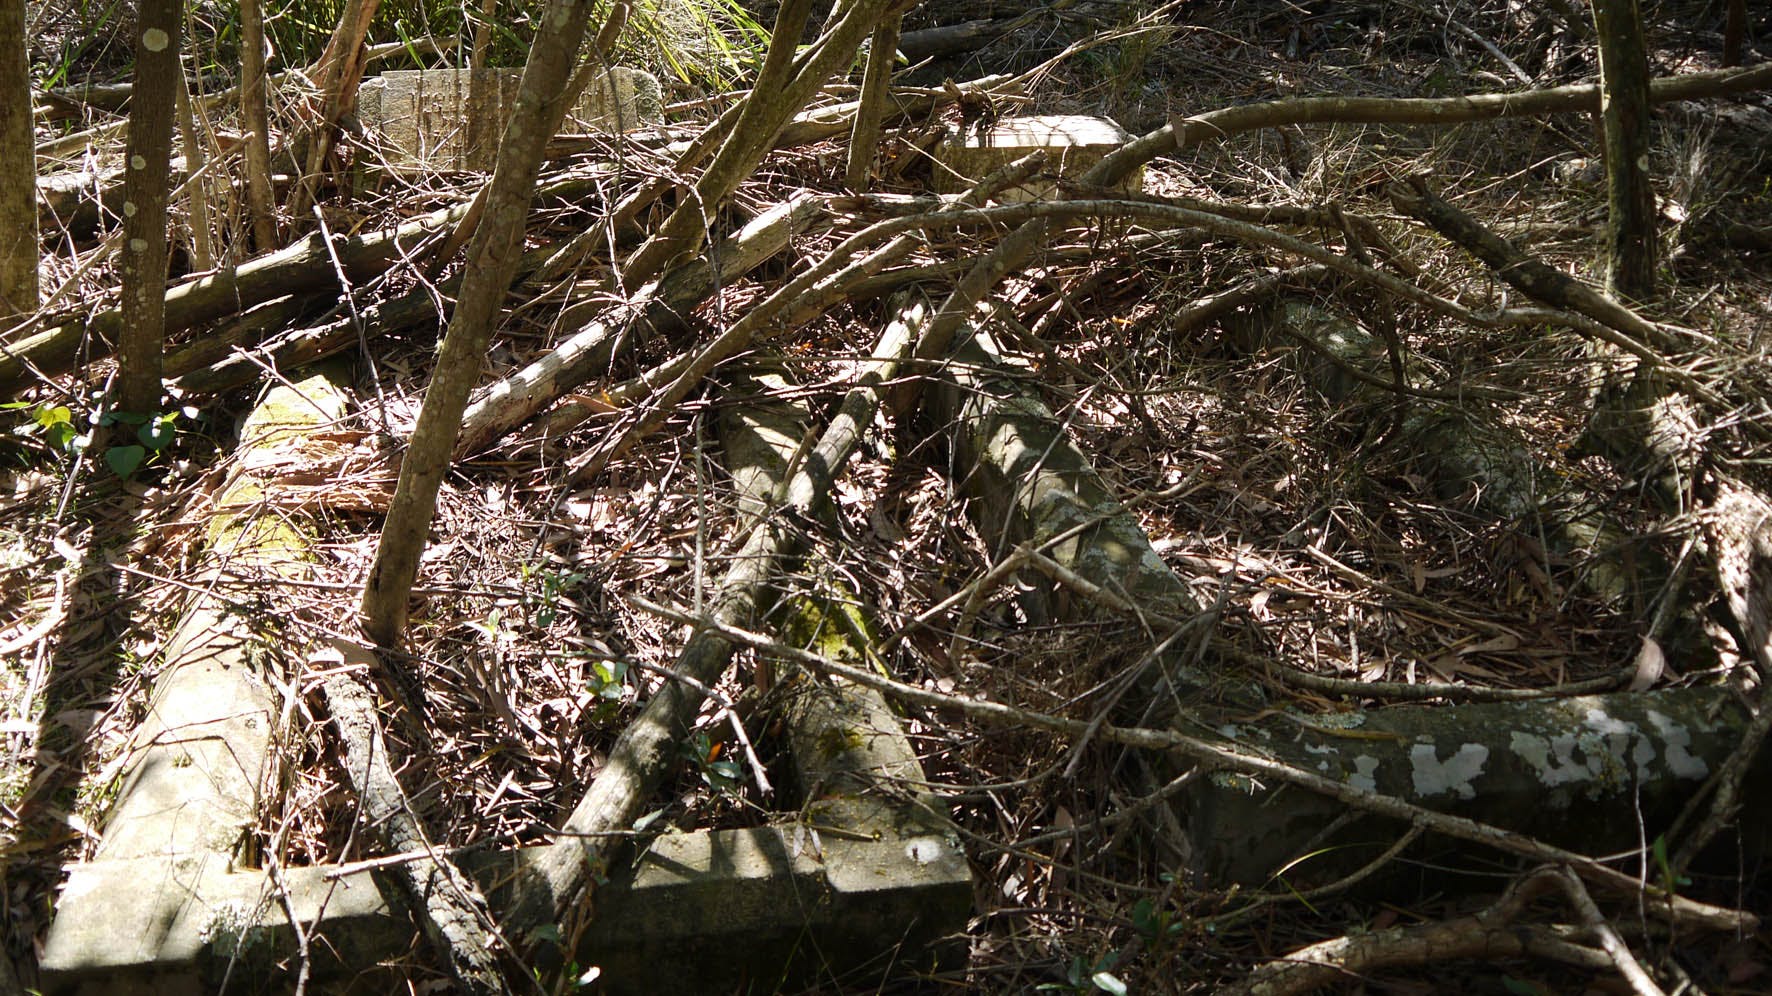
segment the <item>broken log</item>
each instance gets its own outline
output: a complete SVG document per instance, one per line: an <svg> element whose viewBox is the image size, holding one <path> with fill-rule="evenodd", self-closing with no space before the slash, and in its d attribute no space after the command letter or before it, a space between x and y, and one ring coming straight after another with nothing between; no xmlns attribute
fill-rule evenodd
<svg viewBox="0 0 1772 996"><path fill-rule="evenodd" d="M483 898L476 883L438 853L393 771L381 722L380 704L361 673L334 669L320 683L343 749L345 774L360 807L360 816L370 835L390 853L428 852L433 859L403 862L396 866L396 879L419 915L423 931L465 993L502 994L512 991L504 982L496 952L502 945L496 933L487 929ZM372 655L353 647L341 653L367 660L373 665Z"/></svg>

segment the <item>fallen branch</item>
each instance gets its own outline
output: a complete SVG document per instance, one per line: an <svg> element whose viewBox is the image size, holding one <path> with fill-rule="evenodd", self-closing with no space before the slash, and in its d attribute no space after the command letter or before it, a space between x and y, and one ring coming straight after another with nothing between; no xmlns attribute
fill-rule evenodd
<svg viewBox="0 0 1772 996"><path fill-rule="evenodd" d="M1570 931L1516 925L1528 905L1553 885L1555 869L1542 869L1516 882L1498 901L1476 915L1339 937L1313 944L1262 964L1240 983L1224 990L1227 996L1288 996L1312 991L1383 968L1419 966L1455 959L1487 961L1535 956L1597 970L1612 968L1613 962L1605 953L1575 943Z"/></svg>
<svg viewBox="0 0 1772 996"><path fill-rule="evenodd" d="M495 952L502 942L485 924L484 901L474 883L433 846L390 766L376 698L360 672L335 668L320 682L344 752L344 771L361 808L361 818L369 833L393 853L426 851L430 860L395 864L396 876L419 916L424 933L466 993L508 993ZM348 658L342 649L334 649L340 663ZM360 657L365 654L352 646L351 653Z"/></svg>
<svg viewBox="0 0 1772 996"><path fill-rule="evenodd" d="M165 291L165 326L168 333L194 327L286 295L297 295L336 285L336 270L323 236L317 232L276 253L182 283ZM48 377L68 371L80 356L84 345L88 359L106 355L122 330L122 312L114 308L34 334L12 344L0 346L0 392L16 387L34 367ZM331 246L344 270L354 281L371 277L400 261L423 257L409 245L450 227L467 208L455 205L403 223L392 230L338 239Z"/></svg>
<svg viewBox="0 0 1772 996"><path fill-rule="evenodd" d="M882 221L845 240L808 269L754 306L744 317L695 352L674 359L642 375L642 384L663 383L631 423L613 434L572 470L575 481L600 473L608 462L665 423L677 406L717 365L764 337L765 328L797 329L843 299L852 281L875 273L915 249L916 240L905 233L919 228L918 218ZM1038 150L986 176L958 202L921 219L941 219L965 213L1038 170L1046 158ZM887 236L894 236L850 266L844 262ZM929 348L919 341L919 353Z"/></svg>
<svg viewBox="0 0 1772 996"><path fill-rule="evenodd" d="M727 242L672 269L658 281L641 289L625 317L599 317L542 357L488 387L465 410L454 456L458 459L477 452L608 367L627 344L682 326L685 316L723 284L745 274L780 251L823 212L820 198L801 194L759 216Z"/></svg>

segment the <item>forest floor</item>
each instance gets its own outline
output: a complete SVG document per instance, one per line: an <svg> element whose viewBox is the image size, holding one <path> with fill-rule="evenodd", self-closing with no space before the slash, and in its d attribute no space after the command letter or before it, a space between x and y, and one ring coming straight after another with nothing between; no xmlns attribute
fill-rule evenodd
<svg viewBox="0 0 1772 996"><path fill-rule="evenodd" d="M1545 523L1601 508L1651 556L1677 560L1699 524L1655 508L1641 483L1582 447L1594 385L1585 343L1562 329L1470 329L1359 287L1324 281L1288 293L1370 326L1393 328L1438 390L1462 394L1462 413L1517 444L1542 471L1529 518L1497 517L1474 485L1448 492L1390 432L1411 400L1333 401L1298 374L1294 346L1239 349L1235 322L1272 320L1270 304L1182 333L1173 320L1208 295L1300 262L1291 254L1208 236L1130 248L1118 234L1079 225L995 294L1029 333L1013 350L1106 480L1128 497L1153 545L1234 644L1295 666L1350 680L1536 688L1631 671L1667 592L1606 598L1581 582L1603 551L1557 548ZM670 668L687 631L632 604L702 605L731 548L737 522L713 428L725 399L711 390L680 406L667 428L587 482L568 483L567 467L609 430L604 418L539 443L521 433L455 468L444 485L414 604L410 651L423 669L428 745L407 770L447 847L539 840L584 791L613 739ZM8 762L0 771L6 948L28 983L65 863L91 854L166 638L189 594L183 584L252 389L185 399L176 443L127 479L52 447L29 420L52 392L28 388L0 469L0 700ZM1355 893L1235 915L1245 898L1192 880L1174 827L1097 824L1162 783L1139 752L1096 743L1080 753L1049 733L982 728L955 714L907 709L905 724L962 835L978 887L965 969L904 984L908 991L1109 991L1109 975L1137 993L1215 992L1266 960L1319 939L1462 916L1494 898L1453 892L1401 897ZM1443 5L1196 2L1178 5L1160 27L1059 63L1014 111L1103 114L1139 135L1173 116L1298 95L1439 96L1593 81L1593 47L1553 7L1480 2ZM1154 161L1143 173L1146 193L1264 205L1327 206L1369 219L1413 268L1481 309L1510 293L1477 263L1392 209L1384 185L1413 176L1549 263L1596 283L1607 204L1593 123L1571 115L1442 126L1308 125L1252 132ZM885 633L906 632L887 663L899 681L1088 720L1100 688L1148 647L1148 634L1123 621L1051 627L1022 617L1012 587L916 628L909 621L979 577L1001 555L967 522L936 427L910 418L880 427L838 485L846 575ZM1722 224L1772 227L1772 96L1661 107L1651 160L1665 224L1660 318L1715 336L1724 354L1763 364L1772 343L1772 253L1726 247ZM229 593L290 644L350 626L394 478L384 449L330 486L316 571L304 585ZM297 669L284 769L259 827L258 846L291 865L361 858L334 743ZM413 426L438 332L432 324L351 351L360 413L337 437L369 454ZM745 826L777 818L747 770L722 758L725 724L711 713L656 807L670 826ZM1372 993L1626 991L1611 972L1523 961L1408 965L1346 984ZM816 412L837 399L880 328L884 300L854 300L783 339L776 360ZM1765 992L1772 980L1765 935L1648 948L1713 994ZM1649 5L1652 66L1659 77L1717 67L1720 19L1705 2ZM1101 27L1091 4L1037 19L941 75L1018 71ZM842 194L843 142L834 140L773 155L736 200L755 210L803 189ZM324 208L334 229L370 227L458 201L471 186L439 175ZM1667 660L1662 684L1723 681L1743 664L1711 616L1716 582L1694 572L1676 597L1713 641L1694 657ZM529 296L509 311L488 360L500 372L523 364L558 341L565 288ZM817 259L859 223L796 238L789 256L718 292L699 317L721 327L801 262ZM592 209L563 204L531 217L532 240L571 235L593 221ZM1307 714L1377 706L1269 683L1273 698ZM969 232L930 239L915 265L977 256L990 240ZM1768 910L1762 882L1709 882L1718 900ZM914 166L887 179L883 193L921 193L928 178ZM413 993L444 977L417 951L407 967ZM77 277L89 301L115 291L103 265ZM744 654L721 688L741 699L754 660ZM1738 462L1767 491L1766 452L1748 449ZM365 293L387 298L419 284L399 275ZM755 743L766 766L780 746L758 722ZM52 282L76 275L73 255L47 262ZM1337 232L1291 230L1351 253Z"/></svg>

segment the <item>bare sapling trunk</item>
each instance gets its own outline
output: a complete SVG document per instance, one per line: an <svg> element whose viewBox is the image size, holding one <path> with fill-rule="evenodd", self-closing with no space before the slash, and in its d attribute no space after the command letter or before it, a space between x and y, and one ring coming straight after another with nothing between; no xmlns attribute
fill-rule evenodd
<svg viewBox="0 0 1772 996"><path fill-rule="evenodd" d="M279 244L270 163L263 13L260 0L240 0L241 34L241 114L247 130L245 138L245 183L254 249L259 253L274 251Z"/></svg>
<svg viewBox="0 0 1772 996"><path fill-rule="evenodd" d="M1723 47L1722 64L1726 67L1739 66L1742 61L1746 30L1746 0L1726 0L1726 18Z"/></svg>
<svg viewBox="0 0 1772 996"><path fill-rule="evenodd" d="M130 107L127 149L121 278L122 327L119 344L119 408L144 415L157 411L160 403L167 263L167 210L172 133L178 90L184 86L179 58L182 5L178 0L144 0L139 4L135 56L135 88Z"/></svg>
<svg viewBox="0 0 1772 996"><path fill-rule="evenodd" d="M565 93L585 31L591 0L552 0L543 16L521 79L518 96L499 150L483 216L471 242L459 298L413 432L361 604L365 634L383 647L397 646L406 628L409 597L442 480L448 467L469 393L479 378L486 351L505 294L517 271L528 209L546 143L558 127L565 110Z"/></svg>
<svg viewBox="0 0 1772 996"><path fill-rule="evenodd" d="M208 161L204 144L208 132L200 127L188 86L181 73L180 84L176 93L179 128L186 168L192 179L187 194L191 260L194 270L209 270L214 268L214 256L211 236L212 226L208 179L203 174Z"/></svg>
<svg viewBox="0 0 1772 996"><path fill-rule="evenodd" d="M38 302L38 239L35 185L22 178L35 177L32 99L25 28L27 23L26 0L0 0L0 174L13 179L0 185L0 330L8 324L7 319L36 310Z"/></svg>
<svg viewBox="0 0 1772 996"><path fill-rule="evenodd" d="M1647 61L1639 0L1595 0L1593 5L1600 57L1601 122L1608 189L1607 287L1612 294L1639 302L1655 296L1656 238L1655 201L1648 174L1650 103Z"/></svg>
<svg viewBox="0 0 1772 996"><path fill-rule="evenodd" d="M900 33L902 17L894 16L886 19L874 30L852 132L844 185L859 194L867 189L879 140Z"/></svg>
<svg viewBox="0 0 1772 996"><path fill-rule="evenodd" d="M291 194L290 213L295 219L304 216L313 202L321 170L336 141L338 124L355 105L366 58L365 39L381 0L348 0L331 37L313 73L313 79L319 90L321 106L303 172Z"/></svg>

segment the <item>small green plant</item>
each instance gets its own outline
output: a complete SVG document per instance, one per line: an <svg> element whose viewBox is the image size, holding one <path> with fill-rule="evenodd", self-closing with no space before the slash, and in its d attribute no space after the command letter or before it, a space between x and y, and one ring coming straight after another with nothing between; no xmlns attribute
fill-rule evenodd
<svg viewBox="0 0 1772 996"><path fill-rule="evenodd" d="M186 408L183 412L157 413L149 415L126 412L106 412L99 419L100 426L131 426L135 428L135 437L140 442L107 446L104 457L106 463L120 478L128 478L138 469L158 456L170 447L176 437L176 422L182 413L194 418L196 409Z"/></svg>
<svg viewBox="0 0 1772 996"><path fill-rule="evenodd" d="M542 629L547 629L557 619L561 596L584 582L587 575L576 571L562 572L548 569L533 571L527 564L521 570L523 592L522 599L524 607L532 612L535 624ZM528 583L532 577L540 577L540 592L532 592Z"/></svg>
<svg viewBox="0 0 1772 996"><path fill-rule="evenodd" d="M704 732L697 732L687 739L681 747L684 758L695 767L704 784L717 793L735 793L741 784L743 772L738 763L723 756L724 744L713 740Z"/></svg>
<svg viewBox="0 0 1772 996"><path fill-rule="evenodd" d="M592 721L600 725L609 722L619 711L626 698L626 681L629 669L627 662L619 659L605 658L591 661L587 678L587 687L595 703L592 710Z"/></svg>
<svg viewBox="0 0 1772 996"><path fill-rule="evenodd" d="M1110 951L1091 963L1081 955L1074 957L1067 971L1066 982L1041 984L1035 988L1044 991L1055 990L1086 994L1101 992L1119 996L1126 996L1129 990L1126 984L1111 972L1118 963L1120 955L1118 951Z"/></svg>
<svg viewBox="0 0 1772 996"><path fill-rule="evenodd" d="M41 430L44 434L44 441L50 448L59 452L69 452L79 434L75 426L73 412L67 405L35 405L31 402L0 403L0 410L17 410L33 408L30 423L14 431L23 435Z"/></svg>
<svg viewBox="0 0 1772 996"><path fill-rule="evenodd" d="M1167 908L1159 908L1151 898L1145 897L1135 902L1130 915L1134 928L1147 945L1154 947L1180 934L1186 927L1185 923L1176 919L1174 911Z"/></svg>
<svg viewBox="0 0 1772 996"><path fill-rule="evenodd" d="M1659 875L1661 888L1671 893L1682 887L1688 886L1692 883L1688 877L1676 874L1669 858L1666 839L1663 835L1656 837L1651 846L1653 859Z"/></svg>
<svg viewBox="0 0 1772 996"><path fill-rule="evenodd" d="M127 478L144 465L151 463L172 445L177 435L176 422L181 418L194 419L198 413L194 407L187 407L169 412L148 414L108 411L87 417L88 422L99 427L133 426L135 441L114 443L105 448L104 462L121 478ZM57 452L70 455L85 451L93 444L93 432L80 433L74 410L65 405L34 405L28 401L0 405L0 410L32 409L30 422L16 430L26 433L42 432L45 444Z"/></svg>

